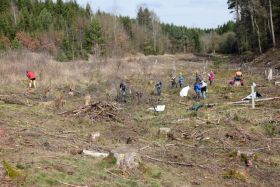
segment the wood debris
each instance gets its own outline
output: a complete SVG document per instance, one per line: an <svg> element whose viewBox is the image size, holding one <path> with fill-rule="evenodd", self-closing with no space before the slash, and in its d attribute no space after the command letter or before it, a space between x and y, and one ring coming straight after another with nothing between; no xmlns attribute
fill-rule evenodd
<svg viewBox="0 0 280 187"><path fill-rule="evenodd" d="M103 121L101 120L110 121L122 121L117 117L119 113L119 111L120 109L116 107L116 105L112 103L104 102L98 102L91 104L82 106L74 110L70 111L63 112L58 114L59 115L67 115L75 117L79 116L83 117L87 117L92 120L95 121Z"/></svg>

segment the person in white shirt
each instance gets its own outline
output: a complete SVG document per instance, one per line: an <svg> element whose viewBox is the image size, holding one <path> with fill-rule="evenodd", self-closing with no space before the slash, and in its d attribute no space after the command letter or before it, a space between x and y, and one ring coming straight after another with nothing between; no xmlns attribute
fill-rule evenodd
<svg viewBox="0 0 280 187"><path fill-rule="evenodd" d="M203 79L201 82L201 91L203 99L206 99L207 98L206 94L207 90L207 84Z"/></svg>

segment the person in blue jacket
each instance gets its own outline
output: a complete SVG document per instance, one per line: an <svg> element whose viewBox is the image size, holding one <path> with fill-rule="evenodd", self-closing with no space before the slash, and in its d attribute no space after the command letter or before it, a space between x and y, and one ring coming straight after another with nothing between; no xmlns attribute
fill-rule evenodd
<svg viewBox="0 0 280 187"><path fill-rule="evenodd" d="M199 81L198 79L194 85L194 90L196 94L196 100L199 100L201 95L201 84L200 79Z"/></svg>

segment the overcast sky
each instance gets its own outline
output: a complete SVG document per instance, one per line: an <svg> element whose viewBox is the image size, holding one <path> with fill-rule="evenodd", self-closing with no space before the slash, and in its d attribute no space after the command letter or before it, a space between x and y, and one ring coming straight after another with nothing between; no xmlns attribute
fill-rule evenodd
<svg viewBox="0 0 280 187"><path fill-rule="evenodd" d="M142 4L144 4L150 9L154 11L158 16L162 22L169 23L173 23L177 25L182 25L190 27L211 28L216 27L232 19L233 17L229 12L227 8L227 0L75 0L79 3L84 6L89 3L95 13L97 9L104 11L113 13L114 12L121 15L128 16L135 18L137 13L137 7Z"/></svg>

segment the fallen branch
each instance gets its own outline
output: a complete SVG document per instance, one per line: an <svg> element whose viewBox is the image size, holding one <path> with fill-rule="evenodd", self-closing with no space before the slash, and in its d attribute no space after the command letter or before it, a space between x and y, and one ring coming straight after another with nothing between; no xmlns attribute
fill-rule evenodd
<svg viewBox="0 0 280 187"><path fill-rule="evenodd" d="M61 184L68 186L75 187L89 187L87 186L83 186L75 185L67 183L65 183L55 179L55 180Z"/></svg>
<svg viewBox="0 0 280 187"><path fill-rule="evenodd" d="M185 106L191 106L189 104L181 102L178 103Z"/></svg>
<svg viewBox="0 0 280 187"><path fill-rule="evenodd" d="M186 118L182 119L173 120L171 123L174 124L179 123L190 120Z"/></svg>
<svg viewBox="0 0 280 187"><path fill-rule="evenodd" d="M98 121L105 120L110 121L108 120L118 121L122 121L117 116L120 109L116 107L113 103L101 102L97 102L95 103L81 106L75 109L75 110L58 113L58 115L69 115L75 117L79 116L86 117L87 117L94 121Z"/></svg>
<svg viewBox="0 0 280 187"><path fill-rule="evenodd" d="M185 163L176 162L170 161L164 161L160 159L154 158L147 155L144 155L142 156L151 160L164 163L174 165L172 164L177 165L188 167L193 167L194 165L193 164Z"/></svg>
<svg viewBox="0 0 280 187"><path fill-rule="evenodd" d="M280 97L274 97L272 98L267 98L259 99L255 99L255 102L268 101L270 101L280 99ZM230 102L226 103L229 104L238 104L249 103L252 101L250 100L246 100L244 101Z"/></svg>
<svg viewBox="0 0 280 187"><path fill-rule="evenodd" d="M263 139L270 140L280 140L280 138L265 138Z"/></svg>
<svg viewBox="0 0 280 187"><path fill-rule="evenodd" d="M140 151L142 151L148 148L150 148L150 146L146 146L141 148L140 147Z"/></svg>
<svg viewBox="0 0 280 187"><path fill-rule="evenodd" d="M21 105L25 105L27 104L15 98L12 99L7 97L5 98L0 98L0 102L1 101L7 104L12 104Z"/></svg>
<svg viewBox="0 0 280 187"><path fill-rule="evenodd" d="M206 133L210 132L214 130L217 130L217 128L214 128L204 131L201 133L195 136L198 137L199 137L205 134Z"/></svg>

